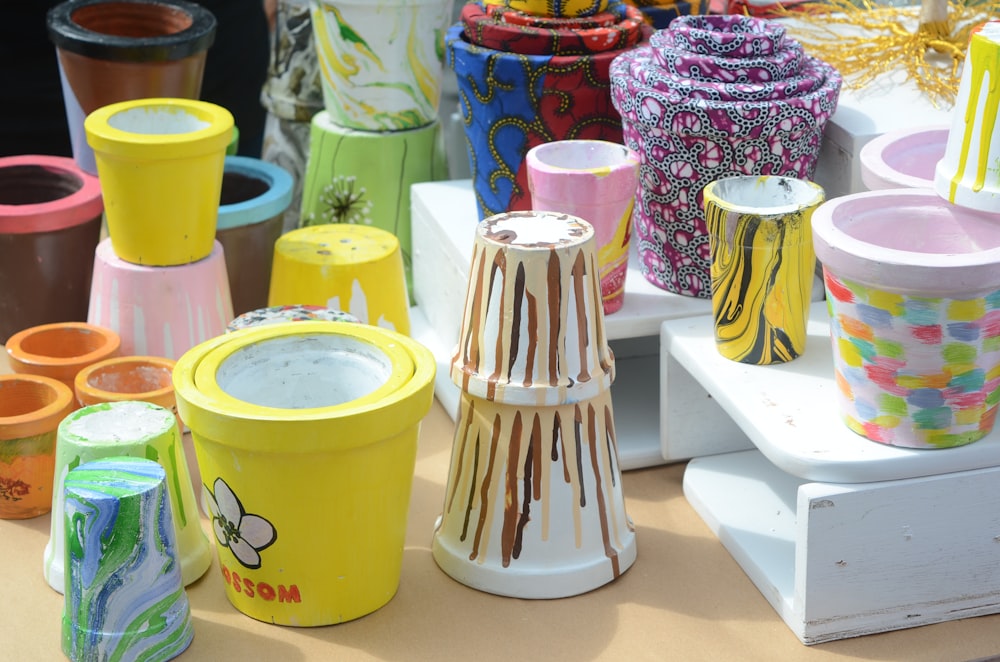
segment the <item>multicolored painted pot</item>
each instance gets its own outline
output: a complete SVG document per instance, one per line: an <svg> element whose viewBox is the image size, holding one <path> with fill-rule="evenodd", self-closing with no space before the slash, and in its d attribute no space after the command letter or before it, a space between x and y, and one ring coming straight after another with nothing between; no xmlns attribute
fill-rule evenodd
<svg viewBox="0 0 1000 662"><path fill-rule="evenodd" d="M306 304L346 311L363 322L394 330L406 335L410 334L409 301L399 240L388 231L365 225L332 224L301 228L285 234L276 242L269 296L269 306Z"/></svg>
<svg viewBox="0 0 1000 662"><path fill-rule="evenodd" d="M994 215L953 205L929 189L895 189L854 194L830 200L818 208L812 218L816 255L824 268L838 397L843 418L850 429L876 442L914 448L943 448L972 443L992 431L1000 398L1000 229Z"/></svg>
<svg viewBox="0 0 1000 662"><path fill-rule="evenodd" d="M194 635L189 602L182 584L170 504L167 498L168 477L160 465L145 458L114 457L80 465L67 475L65 486L65 517L56 524L64 529L67 539L65 599L62 621L62 650L72 662L91 660L170 660L188 649Z"/></svg>
<svg viewBox="0 0 1000 662"><path fill-rule="evenodd" d="M349 128L372 131L392 131L412 129L427 125L437 119L440 99L443 51L442 36L451 18L453 0L312 0L312 20L315 42L322 75L324 106L337 124Z"/></svg>
<svg viewBox="0 0 1000 662"><path fill-rule="evenodd" d="M387 132L362 131L337 125L329 111L322 111L313 117L308 161L303 186L301 221L302 227L331 223L343 223L369 225L390 232L399 239L408 284L411 280L411 219L410 188L415 183L448 179L448 170L440 121L435 120L422 128Z"/></svg>
<svg viewBox="0 0 1000 662"><path fill-rule="evenodd" d="M952 111L952 123L943 158L939 161L935 172L934 187L938 194L953 203L974 209L996 213L1000 210L1000 173L996 167L1000 156L1000 132L995 131L1000 110L1000 88L995 84L1000 68L1000 21L989 21L973 29L968 48L955 105Z"/></svg>
<svg viewBox="0 0 1000 662"><path fill-rule="evenodd" d="M17 331L42 324L85 319L93 266L93 252L100 238L103 208L100 185L97 178L79 169L71 158L51 156L26 155L0 158L0 344Z"/></svg>
<svg viewBox="0 0 1000 662"><path fill-rule="evenodd" d="M57 426L74 408L72 391L62 382L48 377L26 374L0 374L0 519L23 519L35 517L49 512L52 505L53 483Z"/></svg>
<svg viewBox="0 0 1000 662"><path fill-rule="evenodd" d="M234 313L238 315L265 306L267 300L274 246L283 229L283 214L291 202L293 185L292 176L280 167L255 158L235 156L226 156L217 224L216 239L223 247Z"/></svg>
<svg viewBox="0 0 1000 662"><path fill-rule="evenodd" d="M214 41L217 22L211 11L198 4L181 0L71 0L57 5L47 12L48 35L56 48L74 157L79 167L92 174L97 174L96 162L84 130L85 117L102 106L128 100L159 97L199 98L207 50Z"/></svg>
<svg viewBox="0 0 1000 662"><path fill-rule="evenodd" d="M224 167L225 152L232 136L233 116L225 108L206 102L185 99L149 98L103 106L86 117L85 124L88 142L94 150L105 203L108 230L116 254L125 261L146 266L171 266L187 264L208 257L213 248Z"/></svg>
<svg viewBox="0 0 1000 662"><path fill-rule="evenodd" d="M227 331L236 331L241 329L279 323L305 321L329 321L357 323L361 320L346 312L316 305L283 305L263 308L243 314L234 319L227 327Z"/></svg>
<svg viewBox="0 0 1000 662"><path fill-rule="evenodd" d="M526 161L533 206L535 210L561 212L584 219L594 227L597 246L603 309L606 316L618 311L623 304L632 226L632 213L638 185L639 157L621 144L604 141L563 140L538 145L527 152Z"/></svg>
<svg viewBox="0 0 1000 662"><path fill-rule="evenodd" d="M224 254L220 242L214 242L214 249L208 257L199 261L172 267L144 266L124 261L115 254L111 240L106 238L99 244L95 254L93 283L87 319L89 323L113 329L121 337L121 354L126 355L151 355L175 359L196 344L225 332L226 326L233 317L233 309Z"/></svg>
<svg viewBox="0 0 1000 662"><path fill-rule="evenodd" d="M626 513L618 463L610 389L614 376L614 358L605 339L594 229L581 218L543 211L503 213L480 222L477 230L459 342L451 362L451 380L463 390L442 514L435 528L432 553L440 568L457 581L482 591L523 598L557 598L586 592L618 578L636 559L635 530Z"/></svg>
<svg viewBox="0 0 1000 662"><path fill-rule="evenodd" d="M867 142L859 153L862 180L869 190L901 188L934 188L935 169L944 154L949 133L949 126L925 126L888 132Z"/></svg>
<svg viewBox="0 0 1000 662"><path fill-rule="evenodd" d="M58 426L54 471L55 485L52 494L52 518L50 536L44 552L44 575L50 587L62 593L66 586L66 546L73 546L74 536L67 537L63 526L64 506L67 500L64 485L77 467L92 461L119 456L154 460L161 465L167 476L168 503L173 514L175 552L185 586L204 575L211 563L212 549L202 528L180 429L174 410L148 402L120 399L86 406L65 417Z"/></svg>
<svg viewBox="0 0 1000 662"><path fill-rule="evenodd" d="M766 365L791 361L805 352L807 336L806 329L815 272L815 257L810 219L814 211L825 199L825 191L813 182L778 176L737 176L711 182L704 189L705 218L710 240L713 313L716 347L722 356L742 363Z"/></svg>
<svg viewBox="0 0 1000 662"><path fill-rule="evenodd" d="M432 403L436 360L426 348L400 334L368 325L318 321L269 325L236 331L193 348L178 361L174 379L181 416L191 428L227 596L236 609L257 620L284 625L309 626L329 625L358 618L382 607L397 592L419 427Z"/></svg>
<svg viewBox="0 0 1000 662"><path fill-rule="evenodd" d="M611 4L621 4L610 0L484 0L484 5L511 9L536 16L567 18L583 16L590 16L607 10Z"/></svg>
<svg viewBox="0 0 1000 662"><path fill-rule="evenodd" d="M621 115L625 144L641 156L640 191L636 206L635 233L641 273L653 284L672 293L702 298L711 297L710 251L703 210L703 189L709 182L735 175L775 175L809 180L815 168L825 124L836 108L842 77L831 66L802 53L802 45L786 35L784 26L765 20L739 16L687 16L676 19L667 30L658 31L647 45L627 52L613 62L611 100Z"/></svg>
<svg viewBox="0 0 1000 662"><path fill-rule="evenodd" d="M86 322L61 322L31 327L20 331L9 338L5 346L11 368L17 373L41 375L59 380L73 391L76 376L80 370L92 364L118 355L121 347L121 337L112 329Z"/></svg>

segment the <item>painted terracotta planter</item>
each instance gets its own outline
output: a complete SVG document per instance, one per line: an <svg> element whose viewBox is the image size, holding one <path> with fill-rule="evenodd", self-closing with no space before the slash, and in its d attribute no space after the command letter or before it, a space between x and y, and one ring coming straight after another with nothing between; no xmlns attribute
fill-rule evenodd
<svg viewBox="0 0 1000 662"><path fill-rule="evenodd" d="M254 158L235 156L226 156L217 224L216 239L223 246L234 313L238 315L266 306L269 287L274 246L283 229L283 214L291 202L293 185L292 176L280 167Z"/></svg>
<svg viewBox="0 0 1000 662"><path fill-rule="evenodd" d="M786 34L781 24L742 16L687 16L676 19L667 30L658 31L647 46L628 51L615 61L611 70L613 104L621 114L625 144L641 156L641 184L635 212L635 237L641 273L653 284L672 293L710 299L711 287L709 238L705 228L703 190L709 182L735 175L774 175L811 180L827 120L836 108L842 79L832 67L802 52L802 46Z"/></svg>
<svg viewBox="0 0 1000 662"><path fill-rule="evenodd" d="M379 609L392 598L398 587L419 424L432 405L435 359L426 348L398 333L368 325L318 321L269 325L236 331L197 346L179 360L173 376L181 415L191 428L226 591L235 608L252 618L281 625L316 626L351 620ZM274 389L275 383L285 383L289 388ZM303 518L303 507L314 514Z"/></svg>
<svg viewBox="0 0 1000 662"><path fill-rule="evenodd" d="M301 221L302 227L330 223L344 223L369 225L390 232L399 239L408 284L411 284L411 186L416 183L449 179L440 121L436 120L422 128L388 132L362 131L338 126L329 111L322 111L313 117L308 161L303 186Z"/></svg>
<svg viewBox="0 0 1000 662"><path fill-rule="evenodd" d="M91 364L119 355L121 338L114 330L86 322L62 322L31 327L14 334L7 341L5 346L11 368L18 373L39 375L59 380L73 391L76 376L79 371Z"/></svg>
<svg viewBox="0 0 1000 662"><path fill-rule="evenodd" d="M812 294L815 265L811 221L812 214L825 199L825 191L813 182L778 176L738 176L710 182L704 190L706 224L710 239L713 314L716 346L721 355L731 360L754 365L767 365L790 361L802 355L806 348L808 316Z"/></svg>
<svg viewBox="0 0 1000 662"><path fill-rule="evenodd" d="M0 379L0 519L24 519L39 516L50 511L52 502L56 433L60 421L74 409L72 391L62 382L48 377L26 374L1 374Z"/></svg>
<svg viewBox="0 0 1000 662"><path fill-rule="evenodd" d="M78 404L83 407L108 402L131 400L154 404L176 413L176 406L172 382L172 371L176 361L164 357L150 356L119 356L94 363L78 371L74 383L74 391Z"/></svg>
<svg viewBox="0 0 1000 662"><path fill-rule="evenodd" d="M30 327L53 322L85 320L93 266L93 252L100 237L103 208L100 186L97 178L80 170L70 158L36 155L0 158L0 343L4 343L13 333Z"/></svg>
<svg viewBox="0 0 1000 662"><path fill-rule="evenodd" d="M1000 393L1000 231L994 215L952 205L930 189L896 189L848 195L825 202L812 216L816 257L823 265L830 316L835 376L842 417L849 428L875 442L914 448L943 448L972 443L992 431Z"/></svg>
<svg viewBox="0 0 1000 662"><path fill-rule="evenodd" d="M285 234L276 242L268 302L269 306L306 304L345 311L365 323L387 328L406 335L410 333L409 302L399 241L396 236L382 229L364 225L333 224L302 228Z"/></svg>
<svg viewBox="0 0 1000 662"><path fill-rule="evenodd" d="M438 119L442 70L442 38L451 18L453 0L312 0L312 24L322 79L324 106L337 124L349 128L372 131L393 131L419 128Z"/></svg>
<svg viewBox="0 0 1000 662"><path fill-rule="evenodd" d="M561 212L584 219L594 227L597 246L603 309L606 316L618 311L624 303L624 293L632 228L632 213L638 185L639 157L621 144L602 141L563 140L538 145L527 152L526 159L533 208L537 210Z"/></svg>
<svg viewBox="0 0 1000 662"><path fill-rule="evenodd" d="M176 359L194 345L225 332L226 325L234 316L224 253L220 243L215 241L213 250L207 258L187 264L170 267L144 266L125 261L116 256L110 238L100 242L95 254L93 282L87 319L89 323L113 329L121 337L121 354L126 355L150 355Z"/></svg>
<svg viewBox="0 0 1000 662"><path fill-rule="evenodd" d="M617 579L636 559L635 530L625 511L616 446L610 389L614 376L614 359L605 337L594 229L582 219L549 211L504 213L480 222L477 230L459 339L451 364L451 379L462 391L442 516L435 527L432 552L438 567L456 580L480 591L523 598L557 598L586 592Z"/></svg>
<svg viewBox="0 0 1000 662"><path fill-rule="evenodd" d="M939 161L935 172L934 187L940 196L953 203L973 209L996 213L1000 211L1000 172L996 166L1000 157L1000 132L996 131L997 118L1000 113L1000 90L995 83L1000 70L1000 22L989 21L973 29L964 63L956 102L952 112L952 122L943 158Z"/></svg>
<svg viewBox="0 0 1000 662"><path fill-rule="evenodd" d="M85 117L102 106L127 100L162 97L199 98L206 54L215 37L216 19L209 10L195 3L182 0L71 0L53 7L47 14L48 35L56 48L74 157L79 167L92 174L97 174L96 162L84 130Z"/></svg>
<svg viewBox="0 0 1000 662"><path fill-rule="evenodd" d="M202 576L211 564L212 548L202 528L181 432L174 411L149 402L118 399L82 407L62 420L58 428L54 470L55 484L52 495L52 520L49 540L44 551L44 575L50 586L61 594L65 590L67 569L65 564L67 540L63 522L66 499L64 485L74 468L86 463L113 457L124 457L152 459L161 465L167 476L167 500L173 515L173 537L177 546L175 552L184 584L190 584Z"/></svg>
<svg viewBox="0 0 1000 662"><path fill-rule="evenodd" d="M935 170L945 151L949 133L949 126L927 126L888 132L866 143L859 153L862 180L869 190L877 190L899 188L934 188Z"/></svg>
<svg viewBox="0 0 1000 662"><path fill-rule="evenodd" d="M229 111L215 104L185 99L149 98L106 105L91 113L85 121L88 142L94 150L105 203L108 231L116 254L125 261L147 266L174 266L202 260L212 252L224 169L225 150L232 136L233 118Z"/></svg>
<svg viewBox="0 0 1000 662"><path fill-rule="evenodd" d="M125 659L169 660L186 651L194 636L190 607L176 557L177 546L169 501L166 497L169 478L161 466L146 458L115 457L82 464L68 474L65 485L66 515L58 527L74 531L77 544L69 546L65 598L62 621L62 649L70 660Z"/></svg>

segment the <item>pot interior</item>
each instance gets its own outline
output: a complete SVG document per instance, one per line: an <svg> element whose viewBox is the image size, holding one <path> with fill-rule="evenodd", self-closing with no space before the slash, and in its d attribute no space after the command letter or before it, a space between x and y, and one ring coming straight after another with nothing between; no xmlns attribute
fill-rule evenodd
<svg viewBox="0 0 1000 662"><path fill-rule="evenodd" d="M113 128L129 133L149 135L169 135L190 133L208 128L211 124L184 110L169 106L157 106L153 105L134 107L115 113L108 118L108 124Z"/></svg>
<svg viewBox="0 0 1000 662"><path fill-rule="evenodd" d="M72 327L53 327L28 334L20 341L20 349L23 354L60 359L70 359L87 355L100 349L106 345L108 339L103 335L86 328Z"/></svg>
<svg viewBox="0 0 1000 662"><path fill-rule="evenodd" d="M231 397L260 406L284 409L298 409L336 406L366 396L385 384L391 376L393 368L390 358L376 346L353 337L333 334L304 334L265 340L242 347L221 362L215 376L217 385Z"/></svg>
<svg viewBox="0 0 1000 662"><path fill-rule="evenodd" d="M150 38L176 34L190 28L194 22L192 16L178 7L160 3L102 2L77 9L71 13L71 20L81 28L104 35L134 38Z"/></svg>
<svg viewBox="0 0 1000 662"><path fill-rule="evenodd" d="M0 205L27 205L48 203L65 198L79 191L83 186L83 181L71 172L59 170L39 165L18 165L0 168Z"/></svg>
<svg viewBox="0 0 1000 662"><path fill-rule="evenodd" d="M585 170L604 167L612 167L633 162L628 149L620 144L597 140L567 140L545 143L535 151L535 155L539 162L549 167L573 170Z"/></svg>
<svg viewBox="0 0 1000 662"><path fill-rule="evenodd" d="M114 363L94 369L87 377L87 383L91 388L108 393L127 394L137 394L148 393L168 388L172 385L172 372L169 367L143 363Z"/></svg>
<svg viewBox="0 0 1000 662"><path fill-rule="evenodd" d="M231 205L252 200L266 193L270 187L268 182L239 172L224 172L221 191L220 205Z"/></svg>
<svg viewBox="0 0 1000 662"><path fill-rule="evenodd" d="M739 212L767 215L786 214L818 202L822 192L816 187L805 181L790 177L774 176L740 176L718 180L712 184L712 194L727 207Z"/></svg>
<svg viewBox="0 0 1000 662"><path fill-rule="evenodd" d="M44 408L54 403L58 398L57 392L47 385L38 382L21 379L10 379L0 382L0 419L16 417L26 415Z"/></svg>

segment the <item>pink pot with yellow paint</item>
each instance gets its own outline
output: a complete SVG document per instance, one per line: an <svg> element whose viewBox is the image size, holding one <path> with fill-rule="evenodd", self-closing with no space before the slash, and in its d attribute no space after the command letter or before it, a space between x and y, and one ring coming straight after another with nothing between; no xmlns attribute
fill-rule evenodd
<svg viewBox="0 0 1000 662"><path fill-rule="evenodd" d="M972 443L992 431L1000 397L1000 228L994 215L953 205L930 189L897 189L845 195L822 204L812 218L816 258L823 264L830 319L835 379L843 419L850 429L876 442L912 448L945 448Z"/></svg>

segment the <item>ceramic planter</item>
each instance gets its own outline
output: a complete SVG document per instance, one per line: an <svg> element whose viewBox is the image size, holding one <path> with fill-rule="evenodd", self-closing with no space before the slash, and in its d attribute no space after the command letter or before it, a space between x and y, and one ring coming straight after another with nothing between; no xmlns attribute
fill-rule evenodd
<svg viewBox="0 0 1000 662"><path fill-rule="evenodd" d="M22 519L35 517L50 512L52 501L56 432L60 421L73 410L72 392L64 383L51 378L27 374L2 374L0 378L0 519Z"/></svg>
<svg viewBox="0 0 1000 662"><path fill-rule="evenodd" d="M225 162L217 224L216 239L223 246L234 313L238 315L266 306L269 287L274 246L283 229L283 214L291 202L293 185L292 175L278 166L248 157L227 156Z"/></svg>
<svg viewBox="0 0 1000 662"><path fill-rule="evenodd" d="M279 323L306 321L329 321L358 323L359 319L352 315L343 311L328 308L323 306L307 305L283 305L263 308L243 314L234 319L227 327L227 331L236 331L241 329Z"/></svg>
<svg viewBox="0 0 1000 662"><path fill-rule="evenodd" d="M814 170L826 122L837 107L842 78L832 67L803 53L801 45L787 35L781 24L740 16L687 16L676 19L667 31L658 31L649 45L626 52L612 64L612 102L621 114L625 144L641 156L640 187L635 216L635 237L641 272L653 285L674 293L701 298L711 297L710 252L703 211L703 189L709 182L735 175L775 175L809 180Z"/></svg>
<svg viewBox="0 0 1000 662"><path fill-rule="evenodd" d="M210 11L198 4L181 0L73 0L56 5L47 14L48 35L56 47L74 156L80 168L92 174L98 174L93 152L87 143L84 127L84 117L103 106L132 99L163 97L199 98L206 54L215 37L216 19Z"/></svg>
<svg viewBox="0 0 1000 662"><path fill-rule="evenodd" d="M176 413L176 404L173 392L172 373L175 362L169 358L152 356L120 356L99 361L86 367L77 373L74 383L74 393L80 406L128 400L140 401L154 404Z"/></svg>
<svg viewBox="0 0 1000 662"><path fill-rule="evenodd" d="M859 152L862 180L869 190L901 188L934 188L935 167L944 155L949 132L949 126L926 126L887 132L869 141Z"/></svg>
<svg viewBox="0 0 1000 662"><path fill-rule="evenodd" d="M812 213L825 199L825 191L813 182L777 176L740 176L718 180L707 185L704 190L706 224L710 239L713 314L716 346L720 354L731 360L756 365L783 363L797 358L806 350L806 331L815 267L811 222Z"/></svg>
<svg viewBox="0 0 1000 662"><path fill-rule="evenodd" d="M149 459L114 457L80 465L68 474L65 485L66 513L57 524L73 535L74 544L68 546L66 588L62 622L62 649L70 660L125 659L170 660L186 650L195 635L189 606L176 557L177 546L167 492L168 477L162 467Z"/></svg>
<svg viewBox="0 0 1000 662"><path fill-rule="evenodd" d="M830 316L837 395L844 420L850 429L876 442L914 448L946 448L974 442L992 431L1000 398L1000 232L993 215L952 205L929 189L895 189L842 196L822 204L812 216L816 258L823 264Z"/></svg>
<svg viewBox="0 0 1000 662"><path fill-rule="evenodd" d="M312 0L312 20L315 43L322 76L324 105L337 124L350 128L372 131L391 131L413 129L429 124L437 119L440 99L442 67L442 36L451 18L453 0Z"/></svg>
<svg viewBox="0 0 1000 662"><path fill-rule="evenodd" d="M9 362L14 371L23 374L35 374L59 380L73 391L76 375L83 368L96 362L118 355L121 344L120 336L113 330L85 322L65 322L35 326L18 332L7 339L6 348Z"/></svg>
<svg viewBox="0 0 1000 662"><path fill-rule="evenodd" d="M44 550L43 565L45 579L53 589L61 593L65 591L67 579L66 555L68 538L63 523L66 501L65 484L75 468L93 461L114 457L124 457L152 459L161 465L167 476L167 502L173 514L172 523L176 560L180 564L183 584L190 584L202 576L211 564L212 549L202 528L181 431L173 410L149 402L120 399L84 406L63 419L58 427L54 469L55 485L52 495L52 519L49 539ZM110 382L111 369L105 368L100 373Z"/></svg>
<svg viewBox="0 0 1000 662"><path fill-rule="evenodd" d="M602 141L584 141L564 140L538 145L527 152L526 161L533 208L537 210L562 212L584 219L594 227L597 247L604 315L615 313L623 304L632 226L632 213L638 185L639 160L637 155L621 144Z"/></svg>
<svg viewBox="0 0 1000 662"><path fill-rule="evenodd" d="M555 598L583 593L612 581L628 570L636 558L635 531L625 511L616 446L610 388L614 375L614 360L605 335L593 228L581 219L552 211L506 213L481 221L477 230L458 345L451 361L451 380L463 390L442 514L435 528L432 552L438 566L456 580L478 590L522 598Z"/></svg>
<svg viewBox="0 0 1000 662"><path fill-rule="evenodd" d="M93 266L92 256L100 237L103 203L98 179L79 169L71 159L51 156L25 155L0 158L0 344L17 331L42 324L85 319Z"/></svg>
<svg viewBox="0 0 1000 662"><path fill-rule="evenodd" d="M934 187L938 194L953 203L974 209L997 213L1000 209L1000 173L996 167L1000 157L1000 132L996 132L996 121L1000 104L1000 90L995 83L998 71L997 61L1000 56L1000 22L989 21L973 29L965 60L945 151L935 170Z"/></svg>
<svg viewBox="0 0 1000 662"><path fill-rule="evenodd" d="M160 98L121 102L105 106L91 113L85 121L88 142L94 150L105 202L108 230L116 254L125 261L147 266L175 266L200 260L211 254L214 243L226 148L232 136L233 118L229 111L214 104L193 100Z"/></svg>
<svg viewBox="0 0 1000 662"><path fill-rule="evenodd" d="M87 318L89 323L116 330L121 339L121 354L126 355L151 355L175 359L198 343L225 332L226 325L234 317L225 259L221 243L215 242L211 255L199 261L172 267L144 266L125 261L116 255L110 238L101 241L95 253L93 282Z"/></svg>
<svg viewBox="0 0 1000 662"><path fill-rule="evenodd" d="M428 349L397 333L368 325L318 321L269 325L232 332L193 348L178 361L174 379L181 416L190 426L195 445L227 596L236 609L255 619L283 625L320 626L355 619L380 608L391 599L398 587L419 424L432 404L435 361Z"/></svg>
<svg viewBox="0 0 1000 662"><path fill-rule="evenodd" d="M297 305L303 304L330 308L347 312L363 322L397 331L405 335L410 333L409 302L399 241L396 236L382 229L363 225L332 224L302 228L285 234L276 242L268 302L270 306Z"/></svg>

